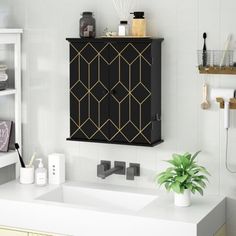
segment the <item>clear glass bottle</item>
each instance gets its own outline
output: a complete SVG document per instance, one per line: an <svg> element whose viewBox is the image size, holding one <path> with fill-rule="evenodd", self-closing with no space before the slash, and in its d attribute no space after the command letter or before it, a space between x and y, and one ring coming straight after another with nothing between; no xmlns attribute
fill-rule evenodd
<svg viewBox="0 0 236 236"><path fill-rule="evenodd" d="M120 21L120 23L118 27L118 35L121 36L128 36L129 34L129 28L128 21Z"/></svg>
<svg viewBox="0 0 236 236"><path fill-rule="evenodd" d="M96 36L96 22L92 12L83 12L82 14L82 18L80 20L80 37L83 38L95 38Z"/></svg>

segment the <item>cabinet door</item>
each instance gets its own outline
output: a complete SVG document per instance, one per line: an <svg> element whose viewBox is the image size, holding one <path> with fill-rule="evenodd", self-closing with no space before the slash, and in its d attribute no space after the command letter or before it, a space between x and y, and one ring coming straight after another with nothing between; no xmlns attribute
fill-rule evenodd
<svg viewBox="0 0 236 236"><path fill-rule="evenodd" d="M110 48L110 54L113 60L110 64L110 88L111 92L110 101L110 136L111 141L120 143L151 144L151 43L140 42L128 43L127 42L121 43L122 42L116 43L112 42Z"/></svg>
<svg viewBox="0 0 236 236"><path fill-rule="evenodd" d="M105 141L109 140L109 125L108 121L109 115L109 79L108 75L109 63L109 45L104 42L72 42L70 45L70 133L71 139L94 140L98 140Z"/></svg>
<svg viewBox="0 0 236 236"><path fill-rule="evenodd" d="M14 230L6 229L0 229L0 236L28 236L28 233Z"/></svg>

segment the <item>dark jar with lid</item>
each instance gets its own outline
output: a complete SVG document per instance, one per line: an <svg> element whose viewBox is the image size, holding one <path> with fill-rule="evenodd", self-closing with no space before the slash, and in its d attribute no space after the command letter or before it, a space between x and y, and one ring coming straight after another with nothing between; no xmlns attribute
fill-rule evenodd
<svg viewBox="0 0 236 236"><path fill-rule="evenodd" d="M80 20L80 37L83 38L95 38L96 36L96 22L92 12L83 12L82 14L82 18Z"/></svg>

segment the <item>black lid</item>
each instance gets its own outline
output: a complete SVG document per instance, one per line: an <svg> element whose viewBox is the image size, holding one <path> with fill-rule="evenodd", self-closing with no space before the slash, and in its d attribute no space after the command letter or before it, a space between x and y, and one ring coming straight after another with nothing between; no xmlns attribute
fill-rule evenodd
<svg viewBox="0 0 236 236"><path fill-rule="evenodd" d="M134 19L144 19L144 12L140 11L136 11L138 12L129 13L134 15Z"/></svg>
<svg viewBox="0 0 236 236"><path fill-rule="evenodd" d="M120 24L128 24L128 21L120 21Z"/></svg>
<svg viewBox="0 0 236 236"><path fill-rule="evenodd" d="M86 12L82 12L82 15L92 15L93 13L94 12L84 11Z"/></svg>

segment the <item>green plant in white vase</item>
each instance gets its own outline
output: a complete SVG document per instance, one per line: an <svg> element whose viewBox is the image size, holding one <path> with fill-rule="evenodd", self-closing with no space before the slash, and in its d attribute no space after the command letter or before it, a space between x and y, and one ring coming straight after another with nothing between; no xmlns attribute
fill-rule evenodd
<svg viewBox="0 0 236 236"><path fill-rule="evenodd" d="M163 172L157 175L156 182L161 185L164 185L167 191L173 191L175 194L175 205L184 207L191 205L191 191L194 195L197 192L203 195L203 191L206 186L206 182L208 179L205 175L210 175L206 168L197 164L195 160L198 155L201 152L199 151L194 154L186 153L182 155L180 154L173 154L171 158L173 159L166 161L172 165L172 166L168 168Z"/></svg>

